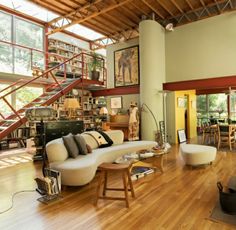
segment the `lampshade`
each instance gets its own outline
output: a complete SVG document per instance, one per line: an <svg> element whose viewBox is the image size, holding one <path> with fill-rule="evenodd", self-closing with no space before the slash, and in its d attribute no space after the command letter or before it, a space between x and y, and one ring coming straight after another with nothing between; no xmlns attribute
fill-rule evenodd
<svg viewBox="0 0 236 230"><path fill-rule="evenodd" d="M64 102L64 108L67 109L75 109L80 108L80 105L77 99L75 98L66 98Z"/></svg>
<svg viewBox="0 0 236 230"><path fill-rule="evenodd" d="M108 113L108 111L106 107L102 107L99 112L100 115L107 115Z"/></svg>

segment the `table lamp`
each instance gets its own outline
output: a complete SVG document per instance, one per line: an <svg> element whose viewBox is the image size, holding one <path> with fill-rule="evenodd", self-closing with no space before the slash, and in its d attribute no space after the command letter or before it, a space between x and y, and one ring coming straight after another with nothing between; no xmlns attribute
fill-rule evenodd
<svg viewBox="0 0 236 230"><path fill-rule="evenodd" d="M71 118L76 116L76 109L80 108L80 105L77 99L75 98L66 98L64 102L64 107L66 111L67 109L69 118Z"/></svg>

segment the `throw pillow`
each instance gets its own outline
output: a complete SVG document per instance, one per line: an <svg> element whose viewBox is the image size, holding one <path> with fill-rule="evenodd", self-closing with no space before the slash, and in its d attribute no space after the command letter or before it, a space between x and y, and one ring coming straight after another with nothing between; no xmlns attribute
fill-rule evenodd
<svg viewBox="0 0 236 230"><path fill-rule="evenodd" d="M92 153L92 149L90 145L86 144L87 149L88 153Z"/></svg>
<svg viewBox="0 0 236 230"><path fill-rule="evenodd" d="M99 146L99 148L111 146L113 143L112 139L104 132L102 131L98 131L104 138L105 139L107 143L105 143Z"/></svg>
<svg viewBox="0 0 236 230"><path fill-rule="evenodd" d="M73 135L71 133L66 136L61 137L63 138L63 140L64 144L68 152L69 157L76 158L79 154L79 150L74 139Z"/></svg>
<svg viewBox="0 0 236 230"><path fill-rule="evenodd" d="M85 134L87 134L94 138L94 139L97 143L99 148L106 147L107 147L108 142L105 140L105 139L99 132L95 131L88 131L90 132L85 132Z"/></svg>
<svg viewBox="0 0 236 230"><path fill-rule="evenodd" d="M86 155L88 152L86 145L86 143L82 135L78 134L74 136L74 138L79 150L79 154Z"/></svg>

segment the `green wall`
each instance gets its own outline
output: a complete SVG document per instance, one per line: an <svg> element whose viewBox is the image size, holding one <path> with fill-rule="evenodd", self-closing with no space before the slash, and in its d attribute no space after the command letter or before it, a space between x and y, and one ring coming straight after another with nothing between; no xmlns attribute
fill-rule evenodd
<svg viewBox="0 0 236 230"><path fill-rule="evenodd" d="M165 37L166 41L166 82L171 82L195 79L200 79L233 75L236 73L236 31L235 27L236 23L236 13L228 13L214 17L178 27L177 26L173 32L167 32Z"/></svg>

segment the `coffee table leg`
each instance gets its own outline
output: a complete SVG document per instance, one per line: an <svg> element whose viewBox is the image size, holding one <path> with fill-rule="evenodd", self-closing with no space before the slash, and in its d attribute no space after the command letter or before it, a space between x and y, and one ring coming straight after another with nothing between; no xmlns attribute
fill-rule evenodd
<svg viewBox="0 0 236 230"><path fill-rule="evenodd" d="M163 163L163 155L162 155L155 157L154 162L153 162L156 167L159 168L162 173L164 172Z"/></svg>

